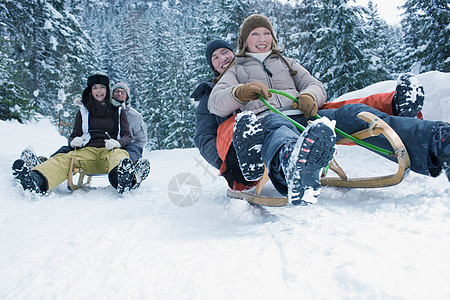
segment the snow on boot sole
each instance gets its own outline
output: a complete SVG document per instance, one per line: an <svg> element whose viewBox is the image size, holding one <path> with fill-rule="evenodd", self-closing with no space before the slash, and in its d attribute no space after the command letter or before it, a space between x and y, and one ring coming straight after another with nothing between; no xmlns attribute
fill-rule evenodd
<svg viewBox="0 0 450 300"><path fill-rule="evenodd" d="M130 191L135 171L133 163L130 158L124 158L119 162L117 170L117 181L118 179L117 191L121 194L125 193Z"/></svg>
<svg viewBox="0 0 450 300"><path fill-rule="evenodd" d="M135 176L136 182L132 187L132 189L136 189L140 186L141 182L145 180L148 176L150 172L150 163L147 159L143 159L141 158L136 162L135 167Z"/></svg>
<svg viewBox="0 0 450 300"><path fill-rule="evenodd" d="M312 122L302 134L295 145L288 163L288 170L286 170L286 178L288 185L288 194L289 202L295 205L304 205L316 203L320 193L320 170L327 165L332 158L334 154L336 140L336 136L334 132L334 127L335 121L330 121L325 118Z"/></svg>
<svg viewBox="0 0 450 300"><path fill-rule="evenodd" d="M24 160L26 164L30 169L40 164L41 162L41 161L37 155L35 154L33 150L29 148L25 148L22 152L20 156L20 159Z"/></svg>
<svg viewBox="0 0 450 300"><path fill-rule="evenodd" d="M239 164L241 170L244 178L248 181L257 181L264 175L264 165L261 154L262 146L264 139L264 133L261 124L254 113L250 111L246 111L237 115L233 131L233 145L235 149Z"/></svg>
<svg viewBox="0 0 450 300"><path fill-rule="evenodd" d="M394 115L405 117L417 117L418 112L422 109L424 102L424 89L417 78L411 73L407 73L399 76L397 83L396 91L393 100L393 111Z"/></svg>
<svg viewBox="0 0 450 300"><path fill-rule="evenodd" d="M13 164L12 168L13 172L13 175L18 182L19 182L25 191L30 191L37 194L41 193L41 191L39 187L35 181L34 181L32 176L31 174L31 170L25 161L21 159L17 159Z"/></svg>

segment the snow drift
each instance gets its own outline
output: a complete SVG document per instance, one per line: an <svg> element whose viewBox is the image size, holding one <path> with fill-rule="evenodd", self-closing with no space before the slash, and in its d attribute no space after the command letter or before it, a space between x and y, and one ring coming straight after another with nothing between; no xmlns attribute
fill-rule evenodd
<svg viewBox="0 0 450 300"><path fill-rule="evenodd" d="M14 121L0 122L0 187L0 298L8 299L275 299L448 299L450 295L450 213L449 184L445 175L433 178L411 173L403 182L394 187L374 189L343 189L324 187L318 204L305 207L262 208L250 205L243 201L225 197L226 183L201 157L196 149L145 152L153 167L149 177L138 190L122 196L109 186L105 177L96 177L89 189L69 192L64 183L47 196L37 197L24 194L13 179L11 172L12 163L26 146L31 145L39 155L48 155L66 142L47 119L22 125ZM449 120L449 74L431 72L419 75L426 92L425 118ZM395 165L358 147L338 146L338 160L343 166L361 163L351 171L361 175L384 172ZM394 89L396 82L381 82L357 93L369 93ZM358 97L356 92L344 96Z"/></svg>

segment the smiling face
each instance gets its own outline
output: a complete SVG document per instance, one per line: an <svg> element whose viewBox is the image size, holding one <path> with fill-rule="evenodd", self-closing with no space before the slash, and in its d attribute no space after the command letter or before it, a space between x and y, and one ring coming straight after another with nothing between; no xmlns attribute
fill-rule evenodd
<svg viewBox="0 0 450 300"><path fill-rule="evenodd" d="M232 51L227 48L219 48L215 50L211 56L211 62L215 70L220 74L225 71L225 70L234 57L234 55Z"/></svg>
<svg viewBox="0 0 450 300"><path fill-rule="evenodd" d="M125 102L127 97L127 93L126 93L125 89L121 88L116 88L113 92L113 98L120 101Z"/></svg>
<svg viewBox="0 0 450 300"><path fill-rule="evenodd" d="M92 90L91 92L93 97L98 101L103 101L106 95L107 91L107 89L105 85L101 84L95 84L92 86Z"/></svg>
<svg viewBox="0 0 450 300"><path fill-rule="evenodd" d="M270 30L264 27L258 27L251 31L246 40L248 52L253 53L264 53L270 51L272 48L273 38L271 33Z"/></svg>

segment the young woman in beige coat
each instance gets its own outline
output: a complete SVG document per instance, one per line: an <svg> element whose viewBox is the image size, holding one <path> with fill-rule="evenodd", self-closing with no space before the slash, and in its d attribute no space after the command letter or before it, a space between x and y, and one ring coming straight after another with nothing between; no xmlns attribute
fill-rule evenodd
<svg viewBox="0 0 450 300"><path fill-rule="evenodd" d="M238 41L239 51L235 59L221 75L211 93L207 109L220 116L226 116L234 112L243 112L237 115L232 135L233 142L242 172L247 180L256 180L261 177L266 165L273 184L280 193L288 196L291 203L296 204L316 203L320 189L319 172L333 156L336 137L333 132L334 122L338 128L349 134L368 128L368 124L356 117L361 111L371 112L383 120L395 130L405 144L411 159L411 170L418 173L435 177L445 170L449 175L450 155L450 126L442 122L391 116L363 104L349 104L337 109L320 109L326 100L326 94L321 82L316 79L306 70L292 59L286 58L280 53L271 23L265 16L256 14L248 17L242 25ZM267 99L270 104L306 127L302 133L282 116L272 113L259 99L259 94ZM390 149L389 142L383 137L372 137L366 141L383 148ZM272 95L267 89L281 90L297 98L298 103L277 94ZM324 118L317 120L313 117L318 113ZM395 156L386 158L396 161ZM217 139L227 139L226 135ZM308 121L316 120L309 125ZM343 138L338 134L337 139Z"/></svg>

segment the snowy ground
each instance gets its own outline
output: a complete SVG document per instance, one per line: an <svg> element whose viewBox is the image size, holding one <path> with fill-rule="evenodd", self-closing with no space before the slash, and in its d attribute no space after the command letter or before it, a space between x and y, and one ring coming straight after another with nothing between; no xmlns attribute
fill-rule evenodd
<svg viewBox="0 0 450 300"><path fill-rule="evenodd" d="M12 121L0 123L0 189L0 299L312 299L450 299L450 213L449 184L444 174L435 179L411 173L399 186L378 189L343 189L324 187L319 201L316 205L301 207L260 208L225 196L226 184L201 157L196 149L145 152L152 164L152 172L140 189L120 197L104 177L96 177L90 190L67 191L64 183L45 197L32 197L23 194L12 178L11 165L25 146L32 145L38 154L49 155L65 141L47 120L24 125ZM338 159L344 166L358 160L363 161L367 169L356 167L351 171L357 175L368 175L371 168L380 173L388 169L395 169L395 165L356 147L339 147ZM448 86L449 78L440 76L442 86ZM449 96L448 92L440 94L436 101ZM435 99L428 99L427 107L434 103Z"/></svg>

